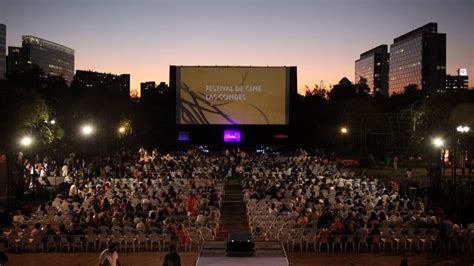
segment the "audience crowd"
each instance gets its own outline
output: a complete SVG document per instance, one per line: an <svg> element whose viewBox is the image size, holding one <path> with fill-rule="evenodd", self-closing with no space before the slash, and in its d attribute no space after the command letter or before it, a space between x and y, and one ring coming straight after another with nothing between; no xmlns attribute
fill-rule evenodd
<svg viewBox="0 0 474 266"><path fill-rule="evenodd" d="M125 152L88 163L83 160L75 160L75 155L71 154L65 159L60 173L65 179L66 189L57 195L53 201L41 205L30 215L24 215L19 209L13 218L14 229L11 234L12 241L20 231L31 235L31 240L46 241L46 235L66 235L70 236L86 234L87 228L99 229L105 227L133 228L138 232L158 231L160 235L169 235L183 242L187 241L183 228L187 226L217 226L220 213L221 199L224 193L222 182L223 178L232 165L226 157L206 156L193 150L186 153L180 153L161 155L155 150L150 153L141 148L138 153L132 154ZM26 169L33 167L26 161ZM32 176L27 174L26 179Z"/></svg>
<svg viewBox="0 0 474 266"><path fill-rule="evenodd" d="M433 240L440 240L439 244L448 244L452 240L464 237L472 243L474 236L474 226L465 227L456 216L448 216L439 208L428 206L427 198L420 192L417 197L411 199L406 195L390 188L364 172L354 173L323 153L310 156L301 149L296 155L260 156L244 158L235 170L243 176L244 200L247 201L249 221L254 237L265 240L277 238L281 240L295 237L295 228L305 228L297 239L291 241L317 241L323 237L329 237L328 241L338 236L354 236L356 241L364 238L370 245L375 235L378 243L379 240L392 242L392 238L400 241L399 237L418 240L416 236L425 238L434 236ZM308 239L307 236L313 229L315 239Z"/></svg>
<svg viewBox="0 0 474 266"><path fill-rule="evenodd" d="M104 228L131 228L136 232L152 232L171 237L181 244L187 244L195 227L211 228L212 236L205 237L206 241L215 236L219 225L221 201L224 195L224 185L229 177L238 177L243 187L243 199L247 205L248 222L255 239L299 243L301 250L303 242L315 244L322 239L336 239L340 236L355 238L359 242L367 240L369 245L389 238L396 239L409 232L412 238L418 233L420 239L429 236L437 245L447 245L454 239L469 239L471 246L474 235L474 226L464 226L456 216L448 216L440 208L430 207L425 197L410 198L389 187L363 172L355 173L337 162L334 156L329 156L317 149L313 156L301 149L292 154L266 153L248 154L239 150L213 154L196 150L166 154L140 149L137 153L123 152L88 162L83 159L77 159L74 153L69 154L60 167L50 159L35 164L25 161L25 174L27 182L34 182L35 176L45 180L50 173L64 176L65 189L50 202L40 205L34 212L26 215L19 210L13 217L13 229L6 234L7 244L13 247L20 241L47 243L49 236L59 237L67 236L68 241L73 241L73 236L83 236L83 241L92 228L94 235Z"/></svg>

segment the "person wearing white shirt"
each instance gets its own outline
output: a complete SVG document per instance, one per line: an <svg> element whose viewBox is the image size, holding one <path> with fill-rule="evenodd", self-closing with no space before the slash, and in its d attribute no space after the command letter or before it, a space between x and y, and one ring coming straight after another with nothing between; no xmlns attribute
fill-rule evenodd
<svg viewBox="0 0 474 266"><path fill-rule="evenodd" d="M65 177L68 175L68 166L69 165L65 164L62 166L61 173L62 171L62 176Z"/></svg>
<svg viewBox="0 0 474 266"><path fill-rule="evenodd" d="M73 183L73 179L70 175L66 175L64 178L64 182L68 184L72 184Z"/></svg>
<svg viewBox="0 0 474 266"><path fill-rule="evenodd" d="M78 189L76 184L74 183L73 183L70 188L69 191L69 196L71 197L75 197L78 193Z"/></svg>
<svg viewBox="0 0 474 266"><path fill-rule="evenodd" d="M201 213L197 216L196 221L196 225L200 225L204 226L206 224L206 220L207 220L205 215L202 213Z"/></svg>
<svg viewBox="0 0 474 266"><path fill-rule="evenodd" d="M136 228L137 231L145 231L146 229L146 219L144 218L143 217L139 223L137 223Z"/></svg>
<svg viewBox="0 0 474 266"><path fill-rule="evenodd" d="M119 257L117 251L116 253L115 245L116 244L112 243L108 246L108 248L101 252L100 256L99 257L99 266L120 266Z"/></svg>

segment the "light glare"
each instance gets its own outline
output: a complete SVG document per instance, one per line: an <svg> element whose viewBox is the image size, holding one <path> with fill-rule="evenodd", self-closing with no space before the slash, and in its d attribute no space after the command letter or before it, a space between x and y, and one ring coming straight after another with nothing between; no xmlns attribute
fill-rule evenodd
<svg viewBox="0 0 474 266"><path fill-rule="evenodd" d="M466 133L470 131L470 127L469 126L465 126L461 125L456 128L457 132L462 133Z"/></svg>
<svg viewBox="0 0 474 266"><path fill-rule="evenodd" d="M435 147L439 147L438 148L443 146L444 144L444 140L442 138L438 137L437 137L433 139L433 144Z"/></svg>
<svg viewBox="0 0 474 266"><path fill-rule="evenodd" d="M32 144L33 140L32 138L28 136L24 136L20 141L21 145L25 147L30 146Z"/></svg>
<svg viewBox="0 0 474 266"><path fill-rule="evenodd" d="M93 127L90 125L84 125L81 130L82 132L82 134L87 135L89 135L93 133Z"/></svg>

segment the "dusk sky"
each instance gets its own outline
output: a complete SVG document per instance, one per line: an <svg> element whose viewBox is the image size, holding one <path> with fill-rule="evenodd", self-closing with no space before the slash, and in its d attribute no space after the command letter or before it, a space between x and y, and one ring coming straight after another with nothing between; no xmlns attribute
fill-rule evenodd
<svg viewBox="0 0 474 266"><path fill-rule="evenodd" d="M29 34L65 45L75 50L75 70L93 70L118 74L131 73L131 89L139 89L139 83L143 81L169 82L169 65L213 65L298 66L298 92L304 92L304 86L319 83L322 79L326 85L337 83L344 76L354 80L354 62L361 53L381 44L391 44L394 38L429 22L438 22L438 32L447 33L447 73L455 74L458 67L467 67L470 78L470 87L474 87L474 0L327 0L323 1L283 0L172 0L168 1L154 0L2 0L0 4L0 23L7 24L7 46L21 46L21 35Z"/></svg>

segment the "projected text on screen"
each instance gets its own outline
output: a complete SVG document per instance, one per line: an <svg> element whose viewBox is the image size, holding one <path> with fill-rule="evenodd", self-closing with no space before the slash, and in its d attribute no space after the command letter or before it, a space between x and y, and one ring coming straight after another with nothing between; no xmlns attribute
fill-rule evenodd
<svg viewBox="0 0 474 266"><path fill-rule="evenodd" d="M176 81L177 87L177 124L212 124L269 125L283 125L288 124L288 70L284 67L177 67Z"/></svg>

